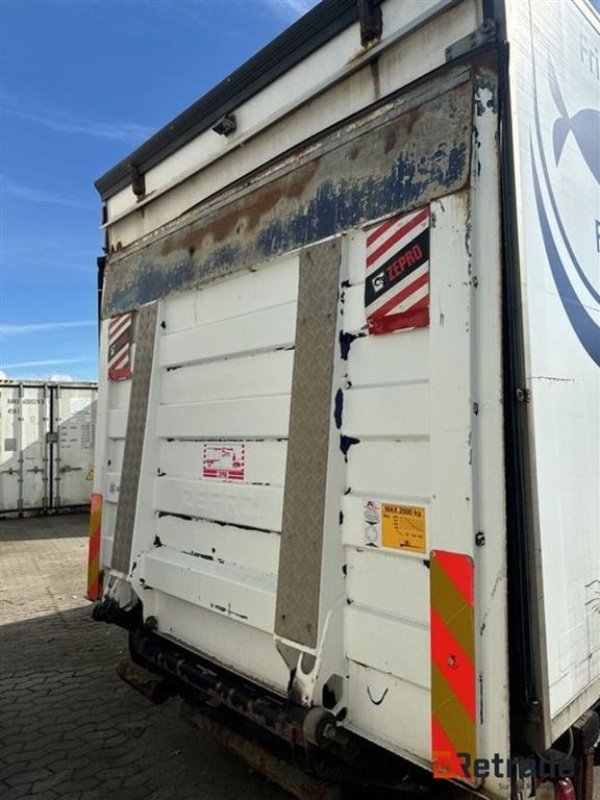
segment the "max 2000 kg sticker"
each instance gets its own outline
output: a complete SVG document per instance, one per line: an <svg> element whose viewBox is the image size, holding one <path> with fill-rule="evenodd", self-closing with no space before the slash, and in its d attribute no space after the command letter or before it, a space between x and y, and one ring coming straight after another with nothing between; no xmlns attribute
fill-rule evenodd
<svg viewBox="0 0 600 800"><path fill-rule="evenodd" d="M424 553L426 546L426 531L425 508L394 503L382 502L374 500L367 500L364 504L365 537L367 545L384 547L418 553Z"/></svg>

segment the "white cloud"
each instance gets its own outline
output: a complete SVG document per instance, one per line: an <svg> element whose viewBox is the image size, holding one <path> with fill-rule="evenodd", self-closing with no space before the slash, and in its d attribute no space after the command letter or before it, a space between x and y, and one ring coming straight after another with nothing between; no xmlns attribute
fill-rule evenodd
<svg viewBox="0 0 600 800"><path fill-rule="evenodd" d="M9 324L0 324L0 337L6 337L48 332L56 330L94 326L97 325L96 320L87 320L83 321L76 321L37 323Z"/></svg>
<svg viewBox="0 0 600 800"><path fill-rule="evenodd" d="M47 366L85 363L90 359L84 358L73 358L71 359L47 359L31 361L19 362L11 364L2 364L3 370L10 370L26 368L30 367Z"/></svg>
<svg viewBox="0 0 600 800"><path fill-rule="evenodd" d="M2 194L11 195L20 199L32 202L53 204L77 208L93 208L93 206L71 198L66 197L41 189L36 188L17 183L9 179L4 176L0 176L0 191Z"/></svg>
<svg viewBox="0 0 600 800"><path fill-rule="evenodd" d="M155 128L135 123L113 123L88 119L60 112L40 110L36 111L24 110L13 105L5 104L4 113L9 116L40 125L55 132L71 134L80 134L95 137L122 141L130 145L139 144L155 132Z"/></svg>

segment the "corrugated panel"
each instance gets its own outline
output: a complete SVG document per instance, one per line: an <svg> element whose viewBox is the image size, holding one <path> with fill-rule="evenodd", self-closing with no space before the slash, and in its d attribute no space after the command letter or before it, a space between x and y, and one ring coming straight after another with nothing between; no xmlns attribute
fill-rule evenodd
<svg viewBox="0 0 600 800"><path fill-rule="evenodd" d="M330 428L333 423L332 408L332 389L333 369L336 347L337 310L340 281L341 244L340 240L302 251L300 258L300 271L294 366L291 403L282 534L277 593L276 633L283 638L311 647L316 645L319 615L319 603Z"/></svg>
<svg viewBox="0 0 600 800"><path fill-rule="evenodd" d="M138 491L139 475L147 417L148 395L153 366L157 310L157 304L152 304L140 309L136 327L136 346L135 363L127 421L127 432L120 486L120 498L117 513L111 564L113 568L124 573L129 573L132 540Z"/></svg>

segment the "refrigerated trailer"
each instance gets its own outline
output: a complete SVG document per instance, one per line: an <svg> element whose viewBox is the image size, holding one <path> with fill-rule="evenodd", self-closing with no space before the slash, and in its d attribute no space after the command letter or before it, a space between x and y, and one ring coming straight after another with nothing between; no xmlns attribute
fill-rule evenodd
<svg viewBox="0 0 600 800"><path fill-rule="evenodd" d="M332 784L358 781L424 788L430 775L488 797L590 798L600 690L600 27L598 13L586 0L419 0L325 0L95 183L103 200L106 252L99 260L103 317L90 572L97 617L129 628L132 661L157 675L155 683L122 664L122 675L157 696L176 691L184 697L187 717L301 796ZM294 756L308 777L296 779L280 760Z"/></svg>
<svg viewBox="0 0 600 800"><path fill-rule="evenodd" d="M61 512L89 506L93 479L97 384L92 382L20 380L0 379L0 518Z"/></svg>

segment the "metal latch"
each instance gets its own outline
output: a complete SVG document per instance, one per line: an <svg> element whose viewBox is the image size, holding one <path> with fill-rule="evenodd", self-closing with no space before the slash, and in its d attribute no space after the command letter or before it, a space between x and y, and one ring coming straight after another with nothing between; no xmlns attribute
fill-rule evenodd
<svg viewBox="0 0 600 800"><path fill-rule="evenodd" d="M65 465L60 468L60 473L65 473L84 470L83 469L83 467L74 467L69 465Z"/></svg>
<svg viewBox="0 0 600 800"><path fill-rule="evenodd" d="M446 48L446 62L452 61L482 46L496 41L496 35L497 31L495 21L491 20L486 20L474 31Z"/></svg>

